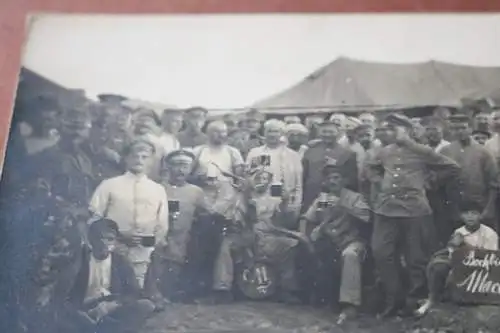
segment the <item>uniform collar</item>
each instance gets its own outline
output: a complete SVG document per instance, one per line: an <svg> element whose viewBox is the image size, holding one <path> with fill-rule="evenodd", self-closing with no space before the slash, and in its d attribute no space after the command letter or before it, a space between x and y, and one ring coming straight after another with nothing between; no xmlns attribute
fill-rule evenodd
<svg viewBox="0 0 500 333"><path fill-rule="evenodd" d="M127 171L126 171L124 175L129 178L137 180L144 180L148 178L146 174L137 175L132 173L133 172Z"/></svg>

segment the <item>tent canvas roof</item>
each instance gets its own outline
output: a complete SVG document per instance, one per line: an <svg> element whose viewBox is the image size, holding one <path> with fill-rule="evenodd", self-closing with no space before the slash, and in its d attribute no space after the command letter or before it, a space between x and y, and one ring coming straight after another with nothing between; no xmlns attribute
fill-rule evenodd
<svg viewBox="0 0 500 333"><path fill-rule="evenodd" d="M335 109L375 109L408 108L440 105L445 106L458 106L463 97L482 91L490 91L500 88L500 67L477 67L433 61L409 64L395 64L368 62L344 58L339 58L310 75L295 85L281 92L254 104L253 107L261 108L263 112L272 113L301 113L312 110L329 112Z"/></svg>

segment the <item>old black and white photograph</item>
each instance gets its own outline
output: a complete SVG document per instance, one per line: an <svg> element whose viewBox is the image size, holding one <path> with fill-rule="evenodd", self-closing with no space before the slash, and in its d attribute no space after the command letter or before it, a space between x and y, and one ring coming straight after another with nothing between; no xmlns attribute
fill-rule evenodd
<svg viewBox="0 0 500 333"><path fill-rule="evenodd" d="M500 16L487 14L367 15L318 14L284 15L90 15L34 13L29 20L0 188L1 232L0 317L5 333L419 333L500 333L500 255L498 233L500 226Z"/></svg>

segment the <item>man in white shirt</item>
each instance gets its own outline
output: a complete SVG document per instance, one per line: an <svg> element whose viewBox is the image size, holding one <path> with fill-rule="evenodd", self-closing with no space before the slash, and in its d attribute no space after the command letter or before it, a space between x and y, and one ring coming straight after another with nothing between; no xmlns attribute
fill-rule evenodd
<svg viewBox="0 0 500 333"><path fill-rule="evenodd" d="M300 210L302 202L302 176L303 170L301 160L301 156L296 152L286 146L281 140L285 132L285 123L276 119L271 119L265 122L264 127L265 145L254 148L250 151L247 157L247 165L254 165L259 163L262 156L269 157L270 161L269 170L273 176L273 182L282 186L283 191L286 191L290 198L289 207L298 214Z"/></svg>
<svg viewBox="0 0 500 333"><path fill-rule="evenodd" d="M225 123L221 121L215 121L208 124L206 131L208 138L207 144L198 146L193 149L193 152L195 156L195 162L193 168L193 173L204 173L209 166L215 166L219 173L218 177L223 178L230 179L230 175L242 176L244 168L244 163L240 152L235 148L227 144L227 127Z"/></svg>
<svg viewBox="0 0 500 333"><path fill-rule="evenodd" d="M456 230L448 243L447 248L437 252L430 261L427 268L427 275L429 294L428 298L420 308L416 311L415 315L420 316L424 315L438 302L446 287L446 282L451 270L451 258L454 251L458 248L462 247L474 249L480 249L498 251L498 235L493 229L485 225L480 223L480 210L475 208L463 210L461 218L464 225Z"/></svg>
<svg viewBox="0 0 500 333"><path fill-rule="evenodd" d="M100 219L91 224L88 231L90 249L84 248L78 259L78 270L63 307L61 317L64 325L68 325L79 332L91 332L137 332L144 322L154 309L154 305L148 300L140 298L140 289L134 276L133 269L127 259L113 251L119 234L118 226L115 222L108 219ZM61 332L69 327L60 327Z"/></svg>
<svg viewBox="0 0 500 333"><path fill-rule="evenodd" d="M147 173L155 152L155 145L148 141L139 139L132 142L123 154L126 164L127 172L123 175L105 180L97 187L90 202L90 211L97 216L110 219L117 222L121 235L120 250L132 263L140 286L143 286L145 276L150 260L150 256L155 246L165 245L169 223L168 216L168 203L165 189L159 184L148 178Z"/></svg>

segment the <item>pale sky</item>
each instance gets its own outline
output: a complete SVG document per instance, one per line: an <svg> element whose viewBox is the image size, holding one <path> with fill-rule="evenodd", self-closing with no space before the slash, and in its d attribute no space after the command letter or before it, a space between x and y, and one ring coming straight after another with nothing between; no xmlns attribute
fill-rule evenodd
<svg viewBox="0 0 500 333"><path fill-rule="evenodd" d="M68 88L85 89L90 97L105 92L119 93L130 97L182 106L201 105L211 108L233 108L247 106L289 87L320 67L340 56L345 56L363 60L389 62L418 62L433 59L466 64L500 66L500 15L345 15L221 15L171 16L47 15L39 18L33 23L25 49L23 62L25 66Z"/></svg>

